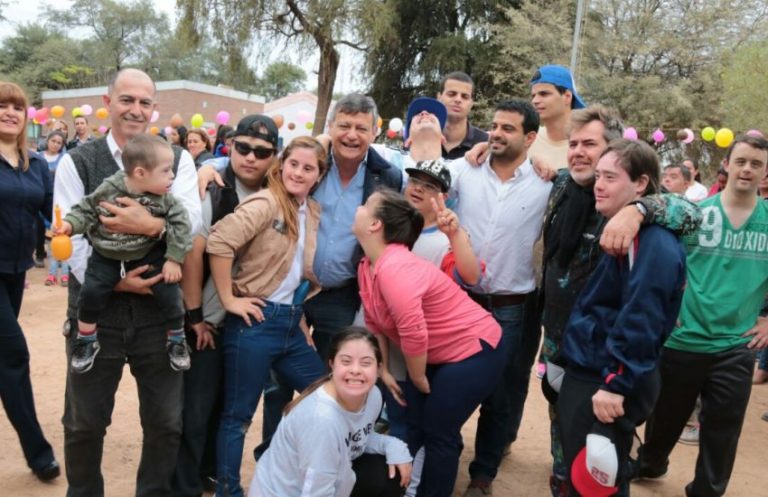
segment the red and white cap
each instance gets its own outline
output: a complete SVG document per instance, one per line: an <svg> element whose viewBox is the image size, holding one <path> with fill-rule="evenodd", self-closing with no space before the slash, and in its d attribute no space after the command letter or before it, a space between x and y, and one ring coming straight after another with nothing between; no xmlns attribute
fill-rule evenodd
<svg viewBox="0 0 768 497"><path fill-rule="evenodd" d="M577 455L573 462L571 469L571 482L578 492L584 497L608 497L614 495L618 490L616 483L618 468L618 459L614 443L607 436L591 433L586 436L586 445Z"/></svg>

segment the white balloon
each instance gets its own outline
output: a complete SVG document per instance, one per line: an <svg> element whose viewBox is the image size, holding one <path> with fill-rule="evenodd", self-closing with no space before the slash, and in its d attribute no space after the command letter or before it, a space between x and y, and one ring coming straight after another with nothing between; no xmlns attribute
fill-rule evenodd
<svg viewBox="0 0 768 497"><path fill-rule="evenodd" d="M396 133L401 131L403 128L403 121L399 118L394 118L389 121L389 124L388 129Z"/></svg>

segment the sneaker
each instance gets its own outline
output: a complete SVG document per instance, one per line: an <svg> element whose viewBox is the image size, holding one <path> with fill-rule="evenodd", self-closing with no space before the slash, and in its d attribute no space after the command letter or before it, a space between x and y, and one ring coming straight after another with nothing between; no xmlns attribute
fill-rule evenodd
<svg viewBox="0 0 768 497"><path fill-rule="evenodd" d="M34 266L37 268L44 268L45 266L45 258L35 258L34 262Z"/></svg>
<svg viewBox="0 0 768 497"><path fill-rule="evenodd" d="M469 485L467 489L461 497L477 497L488 496L492 495L492 482L480 480L472 480Z"/></svg>
<svg viewBox="0 0 768 497"><path fill-rule="evenodd" d="M60 285L63 287L67 287L69 278L68 275L62 275L60 279Z"/></svg>
<svg viewBox="0 0 768 497"><path fill-rule="evenodd" d="M95 358L100 350L100 346L97 339L93 339L77 338L72 352L71 367L73 373L81 374L87 372L93 367Z"/></svg>
<svg viewBox="0 0 768 497"><path fill-rule="evenodd" d="M181 341L174 341L168 340L166 344L166 349L169 356L171 368L175 371L185 371L190 369L191 365L191 361L189 353L189 348L186 342L183 338Z"/></svg>
<svg viewBox="0 0 768 497"><path fill-rule="evenodd" d="M686 425L681 434L678 441L683 444L690 445L699 445L699 425Z"/></svg>
<svg viewBox="0 0 768 497"><path fill-rule="evenodd" d="M768 422L768 411L767 411L762 414L761 419Z"/></svg>
<svg viewBox="0 0 768 497"><path fill-rule="evenodd" d="M56 285L57 281L56 276L50 274L46 277L45 282L45 286L52 286Z"/></svg>
<svg viewBox="0 0 768 497"><path fill-rule="evenodd" d="M60 474L60 467L57 461L54 460L45 466L39 469L34 469L33 472L38 479L43 482L49 482L61 475Z"/></svg>
<svg viewBox="0 0 768 497"><path fill-rule="evenodd" d="M650 466L646 466L641 463L639 459L634 459L629 457L628 470L629 480L646 480L651 481L662 480L667 476L668 470L668 465L666 465L662 468L651 468Z"/></svg>

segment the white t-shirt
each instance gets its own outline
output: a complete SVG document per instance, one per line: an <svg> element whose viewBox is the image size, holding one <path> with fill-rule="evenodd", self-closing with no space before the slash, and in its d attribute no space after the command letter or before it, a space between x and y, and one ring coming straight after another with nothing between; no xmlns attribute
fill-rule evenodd
<svg viewBox="0 0 768 497"><path fill-rule="evenodd" d="M689 200L693 202L697 202L707 198L708 194L708 190L705 186L698 182L694 182L685 192L685 197Z"/></svg>

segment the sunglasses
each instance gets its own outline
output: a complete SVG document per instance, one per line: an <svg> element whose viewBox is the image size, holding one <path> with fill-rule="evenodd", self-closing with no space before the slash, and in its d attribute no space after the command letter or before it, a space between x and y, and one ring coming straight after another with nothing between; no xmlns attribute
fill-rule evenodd
<svg viewBox="0 0 768 497"><path fill-rule="evenodd" d="M266 159L270 157L275 153L275 149L261 146L252 147L244 142L233 140L233 144L236 151L242 156L246 157L252 152L257 159Z"/></svg>
<svg viewBox="0 0 768 497"><path fill-rule="evenodd" d="M419 187L429 192L434 193L441 193L441 188L433 183L428 181L417 178L413 176L408 177L408 182L412 184L415 187Z"/></svg>

